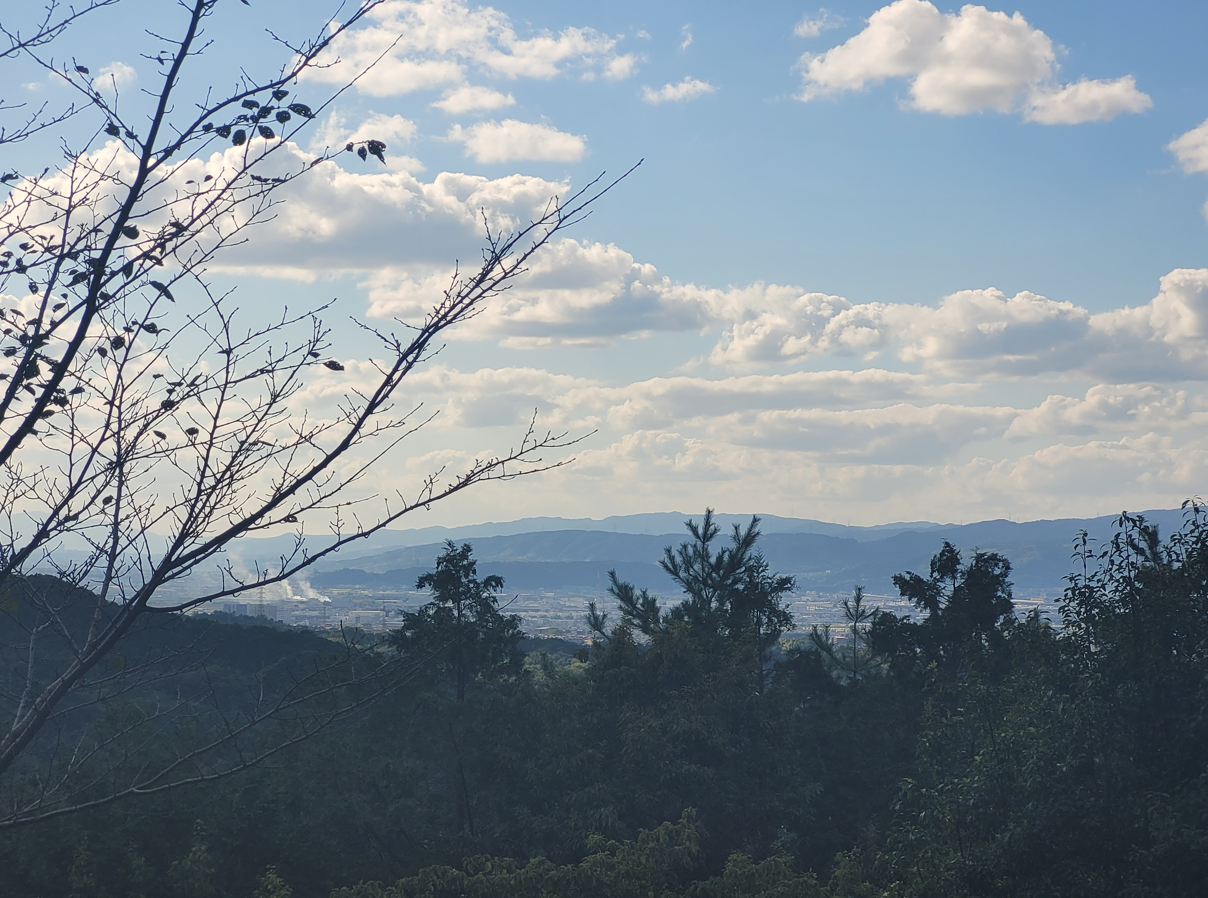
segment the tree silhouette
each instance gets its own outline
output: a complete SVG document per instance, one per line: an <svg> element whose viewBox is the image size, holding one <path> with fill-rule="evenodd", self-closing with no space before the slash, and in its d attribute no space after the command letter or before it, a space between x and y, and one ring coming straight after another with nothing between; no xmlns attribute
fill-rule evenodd
<svg viewBox="0 0 1208 898"><path fill-rule="evenodd" d="M416 589L430 589L433 599L415 612L403 612L404 624L391 634L391 643L400 653L422 661L427 668L440 674L451 685L457 702L464 702L468 685L477 677L508 669L516 670L524 657L518 645L523 636L520 616L504 615L499 608L497 595L505 583L499 575L491 575L479 580L470 543L458 547L450 539L436 561L436 570L418 577Z"/></svg>
<svg viewBox="0 0 1208 898"><path fill-rule="evenodd" d="M64 84L78 99L64 111L0 108L15 121L0 144L20 142L25 153L40 140L51 170L4 174L0 191L0 291L25 297L0 313L0 506L0 590L10 622L0 652L21 676L21 683L0 697L0 789L34 773L25 768L38 756L37 788L25 803L0 803L0 825L66 812L75 806L227 775L265 754L234 737L261 717L225 722L210 755L155 764L102 796L79 791L79 760L108 750L93 733L71 747L41 736L80 706L107 701L141 680L100 672L144 617L179 613L243 591L281 583L332 552L475 484L558 466L542 454L574 442L531 426L511 449L476 460L461 471L434 470L406 492L380 496L366 477L431 417L391 409L400 385L437 350L442 333L478 313L554 235L575 222L609 186L596 182L507 232L488 229L481 266L457 274L423 318L394 333L364 329L377 348L367 381L348 384L337 412L327 418L300 415L292 404L306 388L344 373L318 309L282 311L245 323L231 294L215 291L205 272L232 247L255 239L252 226L271 217L285 187L345 152L384 161L386 144L376 138L345 145L300 163L284 149L363 72L330 93L312 97L295 93L335 40L384 4L363 0L301 42L267 38L284 62L264 75L264 58L249 60L228 89L207 89L199 58L241 25L242 5L216 0L188 0L176 7L176 35L148 35L162 79L136 99L119 104L116 83L102 91L84 60L65 63L49 55L60 37L80 22L123 9L115 0L97 0L78 10L49 5L44 19L25 35L7 24L18 8L5 9L0 62L21 58ZM273 562L242 572L222 555L244 536L293 533L293 546ZM131 725L128 744L171 723L162 708ZM203 568L216 572L217 585L164 590ZM331 531L318 548L304 543L306 525ZM207 153L217 172L195 176L189 162ZM42 571L55 574L67 590L31 576ZM326 694L334 682L296 686Z"/></svg>

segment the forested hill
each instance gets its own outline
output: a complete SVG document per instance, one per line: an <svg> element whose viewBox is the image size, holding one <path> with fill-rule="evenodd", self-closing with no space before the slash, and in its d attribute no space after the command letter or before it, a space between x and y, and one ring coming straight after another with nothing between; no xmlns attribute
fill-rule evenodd
<svg viewBox="0 0 1208 898"><path fill-rule="evenodd" d="M1025 522L997 520L960 525L917 523L864 528L785 518L763 518L761 549L774 569L797 577L798 589L840 594L861 583L872 594L893 593L892 575L911 569L924 571L935 546L944 539L961 548L1000 552L1012 560L1014 585L1021 590L1060 590L1071 569L1072 542L1082 529L1099 542L1109 539L1116 516ZM573 522L577 527L546 529L557 518L482 525L480 534L472 528L444 531L445 537L472 543L483 572L502 574L511 589L604 590L609 568L616 568L622 578L660 590L666 578L656 564L666 546L681 542L683 516L640 515L597 522ZM413 583L440 552L441 542L428 542L359 553L345 552L319 563L310 580L317 588L345 586L386 586ZM1144 512L1166 534L1178 528L1183 516L1178 509ZM383 535L386 540L411 540L418 533L437 536L436 527L420 531L400 531ZM674 523L664 532L625 532ZM534 528L526 532L497 533L501 529L523 528L530 522ZM718 518L747 521L739 515Z"/></svg>

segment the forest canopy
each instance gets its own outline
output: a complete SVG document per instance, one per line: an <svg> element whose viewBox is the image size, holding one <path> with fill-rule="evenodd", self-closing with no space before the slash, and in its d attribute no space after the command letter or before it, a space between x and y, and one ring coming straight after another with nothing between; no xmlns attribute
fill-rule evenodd
<svg viewBox="0 0 1208 898"><path fill-rule="evenodd" d="M422 663L426 672L334 734L300 743L272 764L166 799L154 796L0 833L0 887L6 895L285 895L357 898L475 895L911 896L938 895L1197 895L1208 875L1208 714L1208 519L1192 504L1182 529L1164 539L1141 516L1121 516L1114 539L1098 548L1082 536L1056 619L1013 611L1008 558L942 543L923 572L901 572L896 587L918 610L901 616L870 607L859 592L847 602L848 626L791 637L778 578L760 557L758 521L723 538L708 516L663 557L666 591L613 581L618 618L592 608L593 644L525 638L518 620L500 607L501 578L479 575L471 544L449 544L418 584L430 601L402 618L387 651ZM180 619L175 637L211 640L213 669L231 680L322 650L319 636L255 626L240 628L194 616ZM90 723L102 727L123 711L111 707Z"/></svg>

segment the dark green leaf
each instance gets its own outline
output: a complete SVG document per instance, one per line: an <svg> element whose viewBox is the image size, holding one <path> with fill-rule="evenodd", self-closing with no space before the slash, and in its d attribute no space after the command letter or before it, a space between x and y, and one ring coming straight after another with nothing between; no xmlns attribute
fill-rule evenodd
<svg viewBox="0 0 1208 898"><path fill-rule="evenodd" d="M158 281L149 281L149 285L156 289L166 298L174 302L174 298L168 287L164 284Z"/></svg>

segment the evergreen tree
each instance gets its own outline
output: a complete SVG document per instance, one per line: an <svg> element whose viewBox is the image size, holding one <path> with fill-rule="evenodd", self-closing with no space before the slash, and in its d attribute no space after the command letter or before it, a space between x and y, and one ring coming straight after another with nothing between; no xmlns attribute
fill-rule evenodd
<svg viewBox="0 0 1208 898"><path fill-rule="evenodd" d="M403 625L392 633L391 642L397 651L414 659L442 677L451 686L458 702L464 702L468 686L478 677L518 671L523 660L520 642L523 637L520 616L502 614L497 597L505 582L499 575L491 575L479 580L470 543L457 546L450 540L436 562L436 570L418 577L416 588L430 590L433 600L413 612L403 612Z"/></svg>

